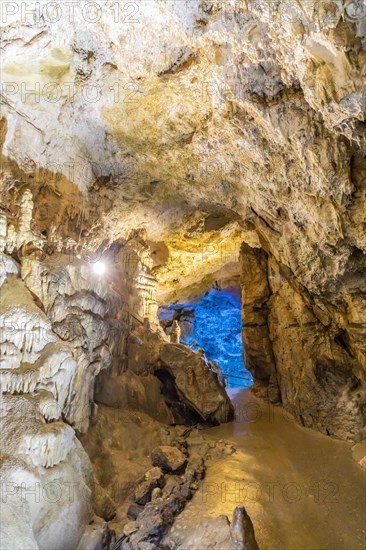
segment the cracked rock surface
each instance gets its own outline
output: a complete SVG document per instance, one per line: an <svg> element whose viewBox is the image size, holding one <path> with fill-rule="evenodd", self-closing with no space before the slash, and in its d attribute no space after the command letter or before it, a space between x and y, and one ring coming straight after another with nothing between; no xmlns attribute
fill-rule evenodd
<svg viewBox="0 0 366 550"><path fill-rule="evenodd" d="M358 442L365 438L366 392L366 159L366 9L364 0L273 2L264 1L145 0L123 4L110 0L92 4L82 0L72 7L60 2L52 16L40 2L28 2L29 13L7 10L2 21L2 75L0 135L0 379L2 403L1 472L6 482L34 484L67 479L78 486L72 504L61 499L51 505L22 503L18 490L7 503L5 522L18 515L20 519L7 529L5 544L25 548L76 548L94 507L105 519L114 513L115 505L103 494L92 494L95 474L76 436L81 438L99 475L98 451L88 436L118 454L127 451L112 428L105 444L95 431L112 414L142 415L143 421L156 427L157 437L147 438L149 449L171 443L161 425L227 422L233 414L219 367L181 344L168 342L157 323L158 306L205 294L215 281L240 281L245 362L254 377L256 394L291 413L300 424L338 438ZM106 544L112 537L99 517L87 535ZM139 444L128 420L123 426L135 452ZM29 406L35 421L7 413ZM135 467L139 476L148 470L145 455ZM69 530L61 524L61 509L72 521ZM113 452L108 459L101 453L116 476ZM104 491L114 483L112 478L99 483Z"/></svg>

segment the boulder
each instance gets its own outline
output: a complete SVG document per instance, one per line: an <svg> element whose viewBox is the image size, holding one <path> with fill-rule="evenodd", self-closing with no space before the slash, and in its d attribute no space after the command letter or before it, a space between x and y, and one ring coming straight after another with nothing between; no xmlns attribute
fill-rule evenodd
<svg viewBox="0 0 366 550"><path fill-rule="evenodd" d="M129 507L127 513L127 517L131 520L136 520L137 518L144 509L144 506L134 503L132 503Z"/></svg>
<svg viewBox="0 0 366 550"><path fill-rule="evenodd" d="M168 475L167 478L166 484L163 489L162 494L163 498L168 498L183 482L183 478L177 475Z"/></svg>
<svg viewBox="0 0 366 550"><path fill-rule="evenodd" d="M138 529L138 527L136 521L130 521L124 525L123 530L123 536L129 536L136 532Z"/></svg>
<svg viewBox="0 0 366 550"><path fill-rule="evenodd" d="M188 463L185 473L185 479L191 486L191 484L203 479L205 474L205 467L204 462L202 458L194 459Z"/></svg>
<svg viewBox="0 0 366 550"><path fill-rule="evenodd" d="M226 515L221 515L215 518L206 518L195 528L189 531L188 535L178 541L174 539L174 535L171 534L170 538L165 541L169 544L168 548L183 548L186 550L250 550L259 550L254 534L253 524L244 507L245 506L237 506L234 511L233 518L231 523Z"/></svg>
<svg viewBox="0 0 366 550"><path fill-rule="evenodd" d="M152 501L158 498L161 498L162 494L162 492L161 488L157 487L155 488L154 488L151 494L151 499Z"/></svg>
<svg viewBox="0 0 366 550"><path fill-rule="evenodd" d="M135 500L137 504L143 505L150 501L152 493L155 488L159 488L163 487L164 483L164 475L162 471L159 467L155 467L147 471L142 482L136 487L135 492Z"/></svg>
<svg viewBox="0 0 366 550"><path fill-rule="evenodd" d="M115 516L116 510L116 504L111 498L103 487L99 483L95 482L92 487L92 501L93 509L96 515L102 518L107 521L111 520Z"/></svg>
<svg viewBox="0 0 366 550"><path fill-rule="evenodd" d="M234 410L229 398L225 390L225 383L219 366L205 357L202 352L196 352L182 344L167 343L161 347L160 356L161 368L156 372L160 379L168 378L173 385L180 401L184 403L189 410L196 414L197 421L204 421L216 424L228 421L233 418Z"/></svg>
<svg viewBox="0 0 366 550"><path fill-rule="evenodd" d="M158 466L163 470L167 472L175 472L180 470L186 465L187 461L186 456L177 448L172 446L159 446L152 451L151 455L151 459L154 466Z"/></svg>
<svg viewBox="0 0 366 550"><path fill-rule="evenodd" d="M96 402L104 404L110 407L122 409L126 408L134 410L142 411L161 422L170 424L173 420L173 415L162 398L161 400L161 384L157 378L151 374L139 375L128 369L117 377L106 371L102 371L97 378L96 382L94 398Z"/></svg>
<svg viewBox="0 0 366 550"><path fill-rule="evenodd" d="M108 523L104 522L100 517L95 517L92 522L92 523L87 526L76 550L108 550L113 542L115 541L115 535L114 531L109 528Z"/></svg>

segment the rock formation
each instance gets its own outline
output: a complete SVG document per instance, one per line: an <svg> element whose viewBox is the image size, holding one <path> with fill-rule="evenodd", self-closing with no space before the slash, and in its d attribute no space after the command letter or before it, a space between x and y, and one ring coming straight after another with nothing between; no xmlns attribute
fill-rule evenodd
<svg viewBox="0 0 366 550"><path fill-rule="evenodd" d="M15 241L9 244L6 220L2 227L3 240L1 292L0 296L1 360L0 364L2 487L6 488L3 506L5 519L9 524L3 531L2 544L4 548L55 548L55 535L62 527L61 508L68 517L73 517L73 527L56 539L63 548L75 548L92 516L92 509L110 520L114 513L114 505L108 494L95 493L93 472L89 459L74 433L85 434L98 409L95 400L123 409L148 412L154 418L169 424L197 421L215 423L228 420L233 413L218 365L214 368L196 353L187 348L186 363L180 363L168 354L166 367L173 369L177 382L173 384L156 375L161 371L161 356L167 346L180 346L168 343L157 325L151 327L148 316L156 323L157 303L154 294L155 284L145 282L153 280L147 245L140 239L133 238L125 245L109 251L102 256L110 276L103 278L94 270L97 258L71 258L66 253L45 254L41 237L31 230L32 197L29 191L22 195L18 227L14 227ZM112 536L97 518L80 543L84 546L89 540L109 541ZM198 384L207 378L211 403L208 410ZM18 522L9 520L21 501L23 505ZM57 493L55 500L49 500L46 491L50 484ZM188 365L196 366L197 378L190 380ZM23 494L34 493L38 505L33 512L32 501ZM174 409L171 397L179 401L180 412ZM95 380L101 370L102 374L94 393ZM113 276L112 270L122 274L122 280ZM15 251L18 262L8 254ZM66 492L72 490L68 503Z"/></svg>
<svg viewBox="0 0 366 550"><path fill-rule="evenodd" d="M181 333L179 325L177 320L173 320L172 327L170 335L170 341L173 343L180 343L180 333Z"/></svg>
<svg viewBox="0 0 366 550"><path fill-rule="evenodd" d="M265 1L143 0L135 3L81 1L72 6L67 3L6 3L0 17L3 41L0 194L0 378L2 403L1 480L14 485L2 515L6 524L4 548L76 548L92 515L92 472L89 459L79 442L100 418L104 406L141 412L156 422L207 425L229 420L233 413L219 367L200 354L180 344L176 329L171 343L157 324L157 307L182 298L202 296L216 281L241 278L245 360L255 379L254 391L272 403L280 404L305 426L342 439L358 441L365 437L366 393L366 242L365 221L366 164L365 113L366 9L363 0L272 2ZM52 503L22 501L20 490L66 481L78 487L70 504L63 497ZM112 538L97 517L87 533L98 544ZM6 413L29 406L36 421ZM61 514L73 519L65 530Z"/></svg>
<svg viewBox="0 0 366 550"><path fill-rule="evenodd" d="M258 545L256 541L253 526L251 520L246 511L244 506L238 505L234 510L231 523L226 515L222 515L215 518L207 518L196 528L182 541L175 541L173 536L169 541L172 548L178 550L182 549L191 550L199 549L202 550L209 550L213 548L229 550L258 550Z"/></svg>
<svg viewBox="0 0 366 550"><path fill-rule="evenodd" d="M233 418L233 408L225 390L225 381L218 365L207 359L202 352L195 352L184 345L167 342L163 334L152 329L150 325L137 323L129 336L127 346L127 370L116 377L107 372L102 372L96 383L95 400L114 407L123 407L128 406L136 410L142 410L158 420L173 424L182 422L215 424L228 421Z"/></svg>
<svg viewBox="0 0 366 550"><path fill-rule="evenodd" d="M233 516L232 523L230 527L231 537L235 545L239 548L243 548L243 550L258 550L258 546L256 542L253 525L251 520L244 506L237 506L234 511Z"/></svg>
<svg viewBox="0 0 366 550"><path fill-rule="evenodd" d="M365 388L363 378L363 358L357 352L357 341L352 336L356 327L347 314L347 310L339 311L332 303L320 296L312 296L297 282L289 269L278 263L262 249L253 249L244 244L241 251L242 265L243 311L243 333L245 362L248 369L252 371L256 382L255 391L276 404L280 398L283 405L303 425L314 428L328 435L334 435L343 439L360 440L365 434ZM342 287L336 295L340 305L344 291Z"/></svg>

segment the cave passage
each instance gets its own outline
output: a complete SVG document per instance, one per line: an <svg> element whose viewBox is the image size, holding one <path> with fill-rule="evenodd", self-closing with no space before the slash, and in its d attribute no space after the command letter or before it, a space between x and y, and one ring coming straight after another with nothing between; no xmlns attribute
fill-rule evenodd
<svg viewBox="0 0 366 550"><path fill-rule="evenodd" d="M0 550L366 550L366 218L366 0L310 1L156 0L21 1L1 4L0 225Z"/></svg>
<svg viewBox="0 0 366 550"><path fill-rule="evenodd" d="M224 374L229 388L251 387L253 383L252 374L244 367L243 354L243 346L241 330L241 293L240 288L231 287L220 290L213 287L199 301L191 302L181 302L170 305L164 305L159 308L159 321L169 335L173 320L177 320L181 330L181 341L194 349L202 348L208 358L218 363Z"/></svg>

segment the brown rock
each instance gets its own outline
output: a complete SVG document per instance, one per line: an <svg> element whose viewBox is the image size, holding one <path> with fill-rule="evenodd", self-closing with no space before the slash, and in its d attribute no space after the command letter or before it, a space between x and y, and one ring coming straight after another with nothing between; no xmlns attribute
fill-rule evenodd
<svg viewBox="0 0 366 550"><path fill-rule="evenodd" d="M243 328L242 332L245 367L252 373L257 383L268 386L270 379L276 380L275 362L272 349L272 343L269 336L268 319L268 308L267 303L271 295L267 274L268 268L268 257L264 250L257 248L253 248L244 243L241 248L241 275Z"/></svg>
<svg viewBox="0 0 366 550"><path fill-rule="evenodd" d="M161 488L164 484L164 475L162 471L159 467L154 467L145 473L144 479L136 488L134 494L136 503L142 505L146 504L147 502L151 500L152 491L157 487Z"/></svg>
<svg viewBox="0 0 366 550"><path fill-rule="evenodd" d="M160 378L165 377L169 379L184 406L195 414L196 421L204 420L215 424L229 421L233 416L234 410L230 400L225 390L225 386L220 367L214 362L209 360L201 353L195 352L183 344L164 344L161 349L160 355L161 367L157 372Z"/></svg>
<svg viewBox="0 0 366 550"><path fill-rule="evenodd" d="M234 511L233 516L232 522L230 527L231 537L236 547L242 550L259 550L255 537L253 525L251 520L244 507L245 506L237 506Z"/></svg>
<svg viewBox="0 0 366 550"><path fill-rule="evenodd" d="M169 472L175 472L182 469L187 463L187 459L181 451L175 447L169 446L161 446L154 449L151 454L151 459L154 466L159 466L163 470Z"/></svg>
<svg viewBox="0 0 366 550"><path fill-rule="evenodd" d="M96 515L102 518L107 521L111 520L115 516L116 512L116 505L114 501L110 497L104 488L97 482L93 484L92 496L93 498L93 508Z"/></svg>

